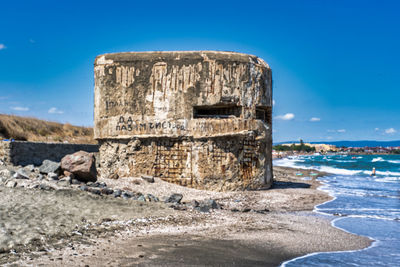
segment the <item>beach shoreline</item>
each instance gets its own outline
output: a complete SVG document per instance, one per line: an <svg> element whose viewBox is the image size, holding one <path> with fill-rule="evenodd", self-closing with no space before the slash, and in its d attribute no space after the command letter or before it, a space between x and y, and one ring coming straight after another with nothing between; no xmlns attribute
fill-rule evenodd
<svg viewBox="0 0 400 267"><path fill-rule="evenodd" d="M110 186L116 185L134 190L153 194L163 199L172 193L179 193L183 195L182 201L187 206L172 208L162 204L153 211L154 216L141 216L136 213L135 220L123 221L110 220L91 227L91 231L84 232L77 239L70 238L58 246L52 246L44 251L26 251L13 253L3 259L18 265L34 265L51 266L55 264L67 266L138 266L207 265L240 266L246 265L263 266L276 266L285 261L314 252L358 250L367 247L373 242L368 238L348 233L332 226L331 222L336 216L324 216L313 212L314 207L332 199L327 193L317 189L321 184L316 178L327 174L311 170L296 169L283 167L274 167L275 184L271 190L236 192L215 192L198 190L170 184L158 179L153 183L147 183L138 178L111 180L103 180ZM223 207L206 213L190 208L190 202L213 199ZM163 216L156 216L159 210L163 211Z"/></svg>

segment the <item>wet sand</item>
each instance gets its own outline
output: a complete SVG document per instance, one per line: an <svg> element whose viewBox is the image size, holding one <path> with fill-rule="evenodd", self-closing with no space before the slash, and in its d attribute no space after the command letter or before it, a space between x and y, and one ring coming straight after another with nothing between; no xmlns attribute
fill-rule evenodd
<svg viewBox="0 0 400 267"><path fill-rule="evenodd" d="M276 266L286 260L313 252L362 249L370 245L371 241L367 238L349 234L331 226L330 222L333 218L318 215L312 212L314 206L331 199L326 193L316 189L319 184L309 171L301 170L302 176L295 175L300 171L292 169L275 167L274 172L276 183L273 189L261 191L233 192L209 192L182 187L164 182L158 179L153 183L148 183L140 179L126 179L121 185L121 180L103 180L110 185L118 183L120 187L156 195L162 199L174 192L184 194L183 201L188 203L194 199L199 200L212 198L222 205L223 209L205 213L188 208L184 210L173 210L165 204L155 203L143 203L138 207L139 202L131 200L117 200L116 204L112 201L99 196L96 200L97 209L104 210L104 214L94 214L90 213L85 216L92 223L78 224L79 233L60 236L45 244L42 249L36 249L32 246L27 245L27 249L18 248L12 253L0 253L0 258L2 265L7 262L11 265L72 266L189 266ZM64 201L57 201L54 205L62 211L69 210L63 205L58 205ZM43 220L50 215L42 214Z"/></svg>

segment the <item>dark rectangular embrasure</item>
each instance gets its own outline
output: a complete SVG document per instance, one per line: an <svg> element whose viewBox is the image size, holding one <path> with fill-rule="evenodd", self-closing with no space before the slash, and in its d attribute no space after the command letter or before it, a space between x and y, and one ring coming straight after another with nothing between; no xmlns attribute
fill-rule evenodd
<svg viewBox="0 0 400 267"><path fill-rule="evenodd" d="M236 117L240 117L242 108L241 106L195 106L197 107L193 107L193 118L223 118Z"/></svg>
<svg viewBox="0 0 400 267"><path fill-rule="evenodd" d="M264 122L268 124L271 124L272 120L272 108L268 107L257 107L256 110L256 119L262 120Z"/></svg>

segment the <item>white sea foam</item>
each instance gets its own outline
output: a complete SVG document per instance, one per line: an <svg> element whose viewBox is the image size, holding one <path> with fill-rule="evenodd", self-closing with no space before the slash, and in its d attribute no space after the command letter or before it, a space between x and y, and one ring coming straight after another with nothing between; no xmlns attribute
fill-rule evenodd
<svg viewBox="0 0 400 267"><path fill-rule="evenodd" d="M391 176L387 176L389 177L379 178L374 181L385 182L395 182L400 181L400 177Z"/></svg>
<svg viewBox="0 0 400 267"><path fill-rule="evenodd" d="M376 174L382 176L400 176L400 172L383 171L376 171ZM372 171L361 171L365 174L370 175L372 174Z"/></svg>
<svg viewBox="0 0 400 267"><path fill-rule="evenodd" d="M388 160L389 163L398 164L400 164L400 160Z"/></svg>
<svg viewBox="0 0 400 267"><path fill-rule="evenodd" d="M276 166L289 167L301 169L314 170L335 174L342 175L352 175L359 174L363 172L363 170L350 170L332 167L330 166L311 166L297 165L295 161L288 158L283 158L285 159L274 160L273 164Z"/></svg>
<svg viewBox="0 0 400 267"><path fill-rule="evenodd" d="M382 157L379 157L372 159L371 162L381 162L385 161Z"/></svg>

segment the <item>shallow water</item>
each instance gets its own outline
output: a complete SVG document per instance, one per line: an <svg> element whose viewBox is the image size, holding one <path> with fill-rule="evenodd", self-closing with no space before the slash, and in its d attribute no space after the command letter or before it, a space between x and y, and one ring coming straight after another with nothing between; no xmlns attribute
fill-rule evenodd
<svg viewBox="0 0 400 267"><path fill-rule="evenodd" d="M380 156L370 155L357 156L337 155L331 156L303 156L274 161L275 165L327 171L334 174L320 179L324 184L320 189L328 192L336 198L316 207L314 212L342 216L333 221L333 225L349 232L369 237L376 241L367 249L353 252L316 253L292 260L282 264L286 266L389 266L398 266L400 259L400 155L384 155ZM377 170L377 176L370 176L371 170L374 166Z"/></svg>
<svg viewBox="0 0 400 267"><path fill-rule="evenodd" d="M10 188L0 187L0 251L8 251L20 245L27 245L32 242L39 241L46 242L46 240L54 236L60 237L69 235L73 232L82 228L86 225L99 223L105 220L115 220L122 221L135 218L155 215L162 216L168 212L161 203L143 203L138 201L94 195L89 193L76 190L62 190L52 191L36 190L20 188Z"/></svg>

